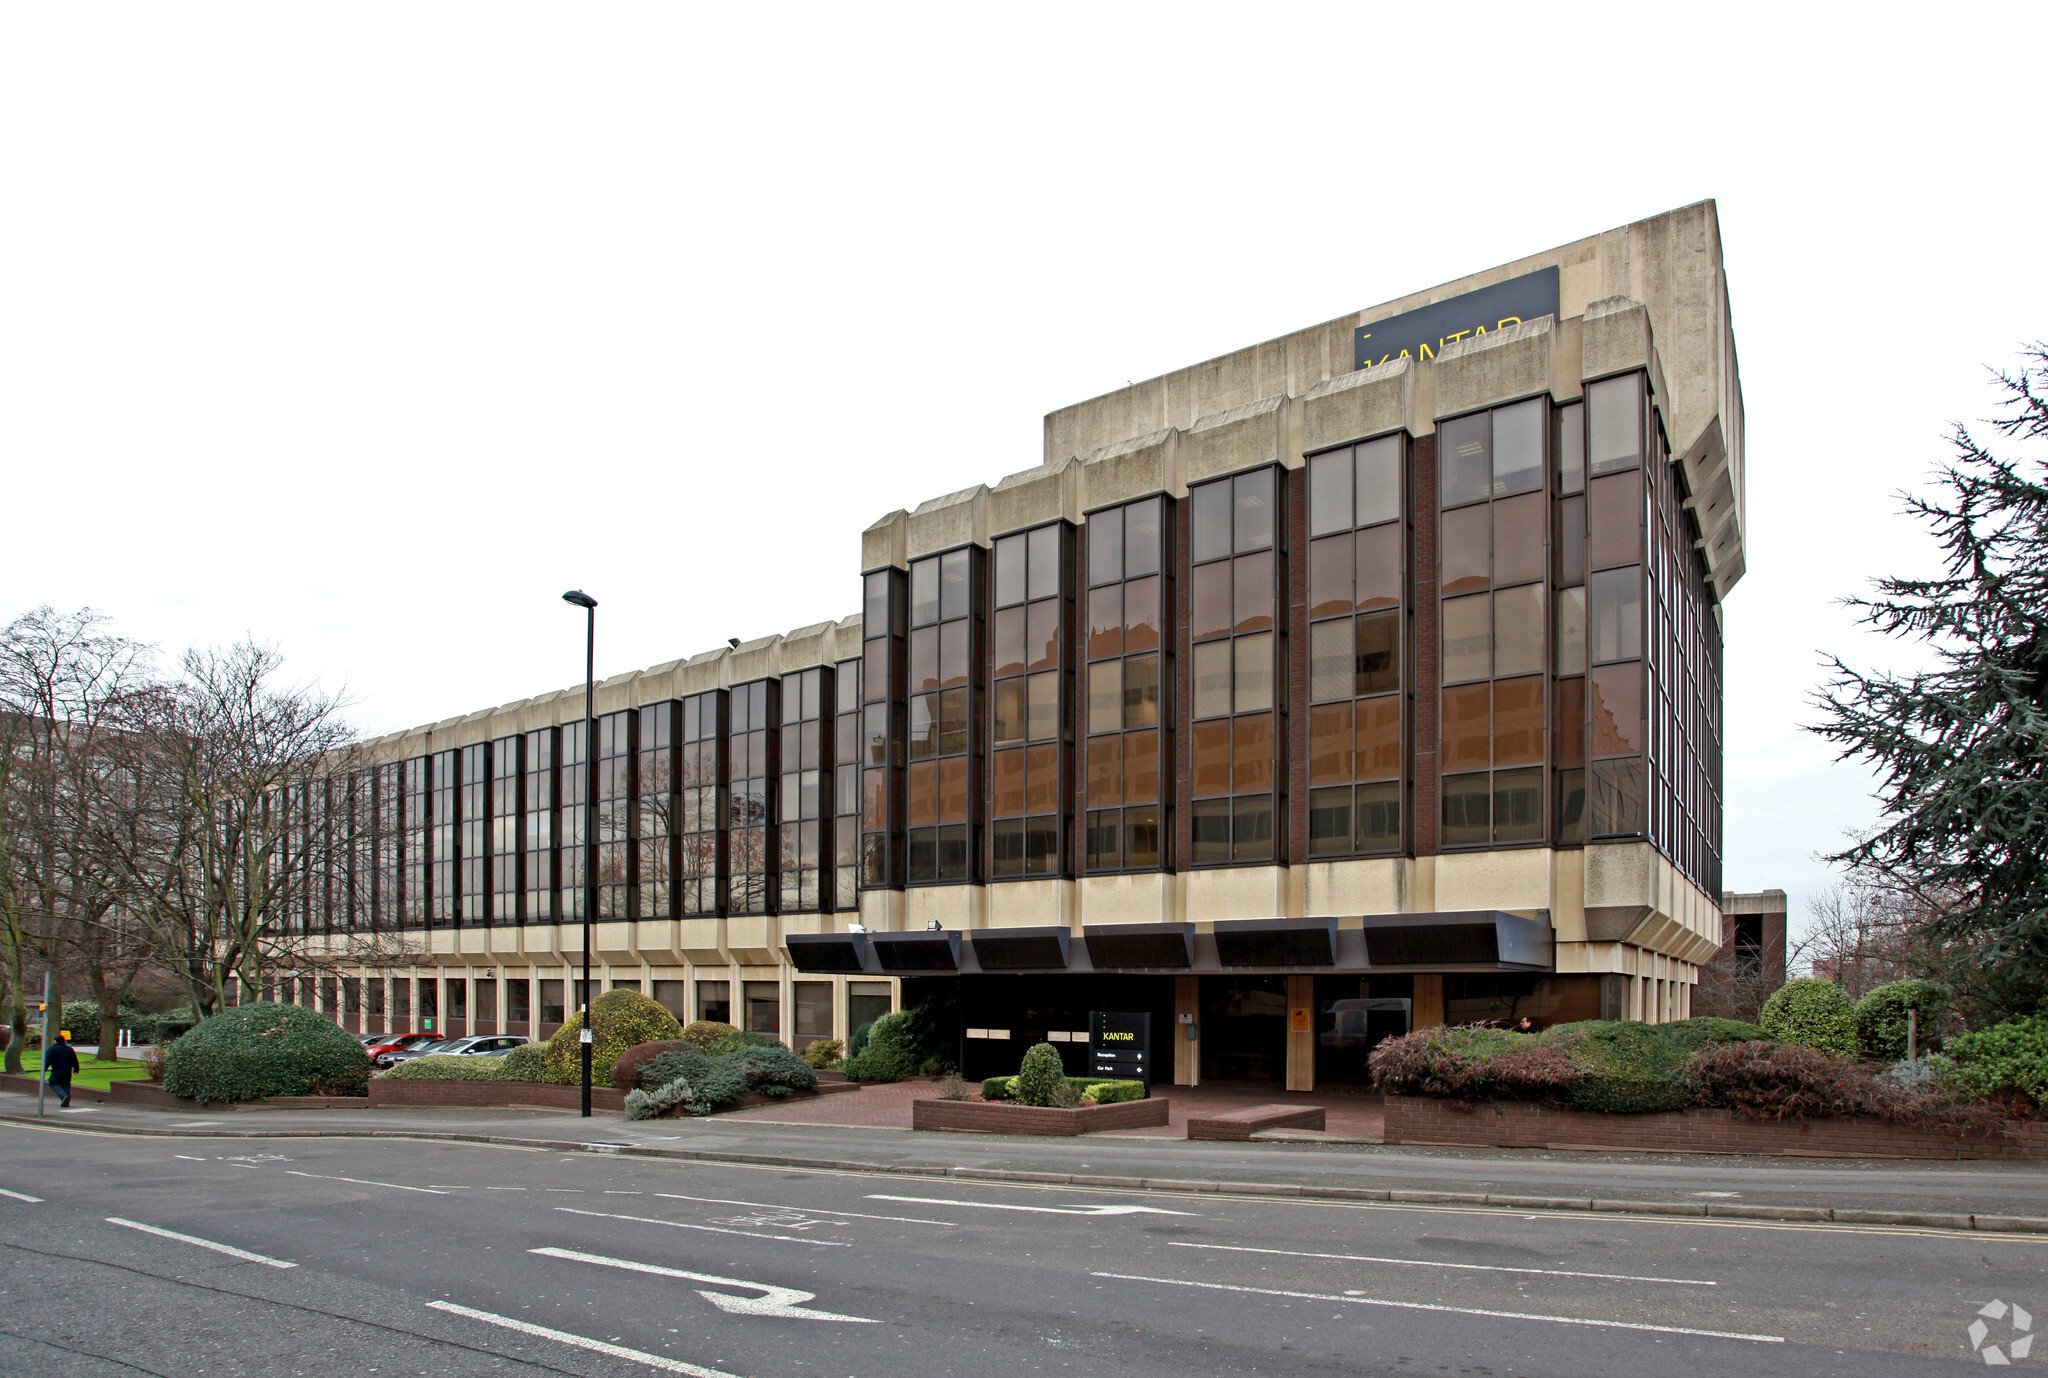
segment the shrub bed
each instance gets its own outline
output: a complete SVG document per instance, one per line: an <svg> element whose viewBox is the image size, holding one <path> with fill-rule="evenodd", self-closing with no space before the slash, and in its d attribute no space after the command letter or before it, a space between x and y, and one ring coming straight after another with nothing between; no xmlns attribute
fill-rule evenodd
<svg viewBox="0 0 2048 1378"><path fill-rule="evenodd" d="M592 1083L609 1084L614 1063L627 1050L643 1043L680 1038L684 1032L672 1013L657 1002L636 990L611 990L590 1001L591 1026L596 1037L592 1049ZM557 1084L581 1084L580 1034L584 1019L580 1009L549 1039L545 1059L547 1081Z"/></svg>
<svg viewBox="0 0 2048 1378"><path fill-rule="evenodd" d="M506 1058L486 1055L469 1056L433 1055L406 1060L380 1073L380 1077L407 1080L508 1081Z"/></svg>
<svg viewBox="0 0 2048 1378"><path fill-rule="evenodd" d="M364 1096L372 1067L361 1045L334 1022L308 1009L259 1001L231 1008L206 1020L177 1039L165 1053L164 1088L172 1095L203 1102L233 1103L275 1096Z"/></svg>
<svg viewBox="0 0 2048 1378"><path fill-rule="evenodd" d="M817 1089L816 1071L779 1041L761 1035L732 1032L700 1041L689 1038L651 1043L630 1049L615 1063L615 1084L627 1093L624 1106L629 1119L648 1119L678 1111L691 1116L709 1115L737 1104L752 1093L774 1099ZM628 1087L618 1068L632 1069L638 1080ZM705 1052L703 1046L730 1051Z"/></svg>
<svg viewBox="0 0 2048 1378"><path fill-rule="evenodd" d="M1076 1090L1081 1100L1103 1105L1119 1103L1148 1098L1144 1082L1132 1080L1106 1080L1066 1077L1065 1082ZM987 1101L1016 1101L1016 1076L986 1078L981 1085L981 1097Z"/></svg>

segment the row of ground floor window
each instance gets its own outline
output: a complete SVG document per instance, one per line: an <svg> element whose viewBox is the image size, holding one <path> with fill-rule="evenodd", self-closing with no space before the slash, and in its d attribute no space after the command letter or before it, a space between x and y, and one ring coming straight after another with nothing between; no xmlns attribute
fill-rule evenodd
<svg viewBox="0 0 2048 1378"><path fill-rule="evenodd" d="M543 1039L553 1034L588 995L626 988L650 995L684 1023L708 1019L776 1037L799 1049L820 1039L848 1040L853 1032L896 1007L896 982L795 975L792 968L695 968L676 978L656 978L646 969L595 968L587 992L576 968L511 972L491 968L287 977L264 984L260 998L299 1005L326 1014L351 1032L432 1032L446 1035L521 1034Z"/></svg>

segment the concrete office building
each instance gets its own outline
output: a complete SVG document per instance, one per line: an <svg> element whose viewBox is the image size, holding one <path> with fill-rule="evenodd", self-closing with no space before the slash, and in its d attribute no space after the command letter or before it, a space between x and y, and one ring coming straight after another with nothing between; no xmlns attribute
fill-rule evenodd
<svg viewBox="0 0 2048 1378"><path fill-rule="evenodd" d="M1697 973L1721 943L1721 604L1744 570L1743 411L1715 208L1707 201L1484 271L1050 413L1038 465L883 516L861 533L858 613L617 677L598 687L599 985L638 984L686 1017L726 1018L801 1042L847 1033L904 996L958 1001L967 1072L1007 1071L1041 1038L1080 1049L1093 1010L1151 1012L1159 1079L1177 1082L1254 1078L1301 1089L1362 1079L1367 1043L1410 1022L1687 1016ZM572 1005L582 903L585 749L580 686L388 737L355 791L376 823L377 913L425 948L417 967L347 977L314 996L349 1022L415 1023L430 1002L444 1028L547 1032Z"/></svg>

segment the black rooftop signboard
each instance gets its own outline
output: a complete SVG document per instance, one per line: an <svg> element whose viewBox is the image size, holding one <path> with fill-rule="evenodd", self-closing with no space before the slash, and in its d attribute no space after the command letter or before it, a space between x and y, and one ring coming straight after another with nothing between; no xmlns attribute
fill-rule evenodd
<svg viewBox="0 0 2048 1378"><path fill-rule="evenodd" d="M1448 343L1556 313L1559 308L1559 269L1554 266L1360 327L1354 330L1354 369L1363 369L1403 357L1431 359Z"/></svg>

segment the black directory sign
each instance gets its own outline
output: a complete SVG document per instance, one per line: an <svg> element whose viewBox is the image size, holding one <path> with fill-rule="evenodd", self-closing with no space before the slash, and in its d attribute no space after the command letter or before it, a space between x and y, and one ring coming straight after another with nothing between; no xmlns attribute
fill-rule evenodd
<svg viewBox="0 0 2048 1378"><path fill-rule="evenodd" d="M1364 369L1404 356L1430 361L1446 345L1470 336L1482 335L1546 315L1555 316L1559 309L1559 273L1554 266L1354 329L1354 368Z"/></svg>
<svg viewBox="0 0 2048 1378"><path fill-rule="evenodd" d="M1106 1078L1143 1081L1149 1089L1152 1080L1149 1013L1098 1012L1090 1015L1090 1075Z"/></svg>

